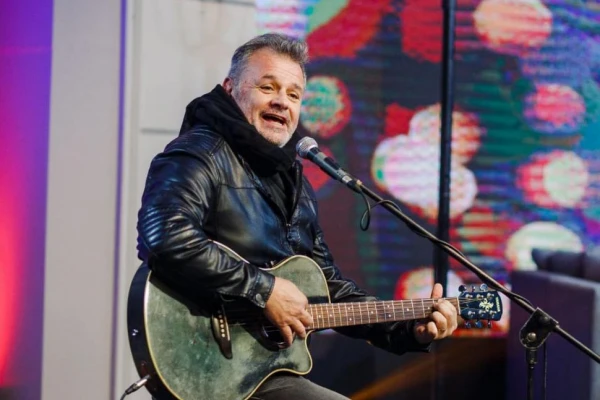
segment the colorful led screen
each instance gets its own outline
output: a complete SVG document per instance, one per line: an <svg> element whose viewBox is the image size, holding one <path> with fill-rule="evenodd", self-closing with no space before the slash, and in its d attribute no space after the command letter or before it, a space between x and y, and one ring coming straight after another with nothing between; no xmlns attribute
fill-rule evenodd
<svg viewBox="0 0 600 400"><path fill-rule="evenodd" d="M452 243L476 264L509 286L510 270L535 268L529 252L535 247L581 251L596 246L600 240L600 7L596 2L572 0L457 0L455 75L450 210ZM260 31L278 31L307 39L310 49L311 61L300 129L318 140L322 148L367 185L398 204L403 211L433 233L437 229L440 144L440 103L443 13L440 0L260 0L257 21ZM317 168L306 164L306 171L320 198L321 219L328 241L343 272L383 298L428 297L432 281L432 247L382 210L375 210L368 233L359 230L359 220L365 208L362 199L322 174ZM452 260L447 294L454 295L459 284L477 282L472 274ZM476 333L461 331L465 335L502 335L507 329L508 314L493 329Z"/></svg>

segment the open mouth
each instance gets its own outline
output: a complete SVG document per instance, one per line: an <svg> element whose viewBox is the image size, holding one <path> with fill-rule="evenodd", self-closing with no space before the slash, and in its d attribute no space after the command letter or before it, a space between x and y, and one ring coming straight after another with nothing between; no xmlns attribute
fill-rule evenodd
<svg viewBox="0 0 600 400"><path fill-rule="evenodd" d="M263 115L262 113L262 118L268 121L278 123L281 125L286 125L287 120L286 119L286 118L275 114L269 113L264 113Z"/></svg>

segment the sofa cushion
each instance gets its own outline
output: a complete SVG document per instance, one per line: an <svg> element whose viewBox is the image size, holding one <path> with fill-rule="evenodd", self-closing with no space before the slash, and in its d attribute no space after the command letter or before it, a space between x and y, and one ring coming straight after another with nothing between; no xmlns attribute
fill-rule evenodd
<svg viewBox="0 0 600 400"><path fill-rule="evenodd" d="M560 250L539 249L537 248L532 250L532 257L539 269L576 277L583 277L583 258L584 254L580 252L576 252Z"/></svg>
<svg viewBox="0 0 600 400"><path fill-rule="evenodd" d="M597 282L600 282L600 246L585 253L583 259L583 266L582 277L585 279Z"/></svg>
<svg viewBox="0 0 600 400"><path fill-rule="evenodd" d="M532 258L536 265L538 270L548 270L549 266L550 258L555 251L555 250L544 249L538 248L532 248Z"/></svg>
<svg viewBox="0 0 600 400"><path fill-rule="evenodd" d="M583 277L583 262L584 252L575 252L558 250L553 253L550 258L549 264L549 271L575 277Z"/></svg>

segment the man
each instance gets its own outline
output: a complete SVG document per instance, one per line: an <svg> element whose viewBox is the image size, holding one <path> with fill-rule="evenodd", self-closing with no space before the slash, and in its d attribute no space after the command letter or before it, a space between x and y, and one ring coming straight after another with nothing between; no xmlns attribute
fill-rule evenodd
<svg viewBox="0 0 600 400"><path fill-rule="evenodd" d="M358 302L375 300L349 280L343 279L330 253L318 223L315 194L302 173L301 165L295 158L296 131L306 79L304 66L307 60L306 43L278 34L267 34L252 39L235 51L227 78L209 93L191 102L187 108L179 137L169 144L153 161L149 172L138 220L138 255L158 275L176 284L192 286L209 297L245 299L250 306L264 309L264 314L280 331L289 346L296 335L303 338L313 321L307 310L307 298L292 282L272 275L261 268L298 254L310 257L320 266L327 280L332 302ZM430 342L451 335L457 326L457 311L449 302L441 300L435 305L433 315L427 321L365 325L337 329L348 336L369 340L374 345L398 354L408 351L427 351ZM253 395L252 399L329 400L346 398L304 378L287 374L275 374L264 382ZM213 240L230 247L249 262L238 261L226 254ZM432 297L442 297L440 284L434 287Z"/></svg>

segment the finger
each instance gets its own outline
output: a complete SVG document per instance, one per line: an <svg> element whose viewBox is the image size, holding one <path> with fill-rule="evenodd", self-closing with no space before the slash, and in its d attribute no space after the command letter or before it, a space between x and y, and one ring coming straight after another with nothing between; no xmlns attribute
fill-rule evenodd
<svg viewBox="0 0 600 400"><path fill-rule="evenodd" d="M458 324L457 317L457 311L455 307L449 302L445 300L441 300L434 305L434 309L442 314L446 318L447 322L447 327L453 331L457 328Z"/></svg>
<svg viewBox="0 0 600 400"><path fill-rule="evenodd" d="M305 327L313 327L314 325L314 321L311 315L306 311L305 311L299 318L302 323L304 326Z"/></svg>
<svg viewBox="0 0 600 400"><path fill-rule="evenodd" d="M448 326L447 319L439 312L437 311L431 314L432 323L433 323L435 327L435 333L437 337L441 336L446 335L449 328Z"/></svg>
<svg viewBox="0 0 600 400"><path fill-rule="evenodd" d="M306 337L306 332L305 328L303 324L300 320L296 320L291 323L290 322L290 327L299 337L304 338Z"/></svg>
<svg viewBox="0 0 600 400"><path fill-rule="evenodd" d="M432 289L431 298L435 299L436 298L441 298L443 295L443 288L441 284L440 283L436 283Z"/></svg>
<svg viewBox="0 0 600 400"><path fill-rule="evenodd" d="M420 343L430 343L435 339L437 331L435 325L432 321L426 321L424 322L420 322L416 323L415 328L415 336Z"/></svg>
<svg viewBox="0 0 600 400"><path fill-rule="evenodd" d="M427 336L430 341L434 340L438 335L438 332L437 327L433 321L429 321L425 326L426 331L425 331L424 335Z"/></svg>
<svg viewBox="0 0 600 400"><path fill-rule="evenodd" d="M286 343L288 347L292 345L293 339L293 333L291 327L286 325L287 326L280 327L280 331L285 343Z"/></svg>

